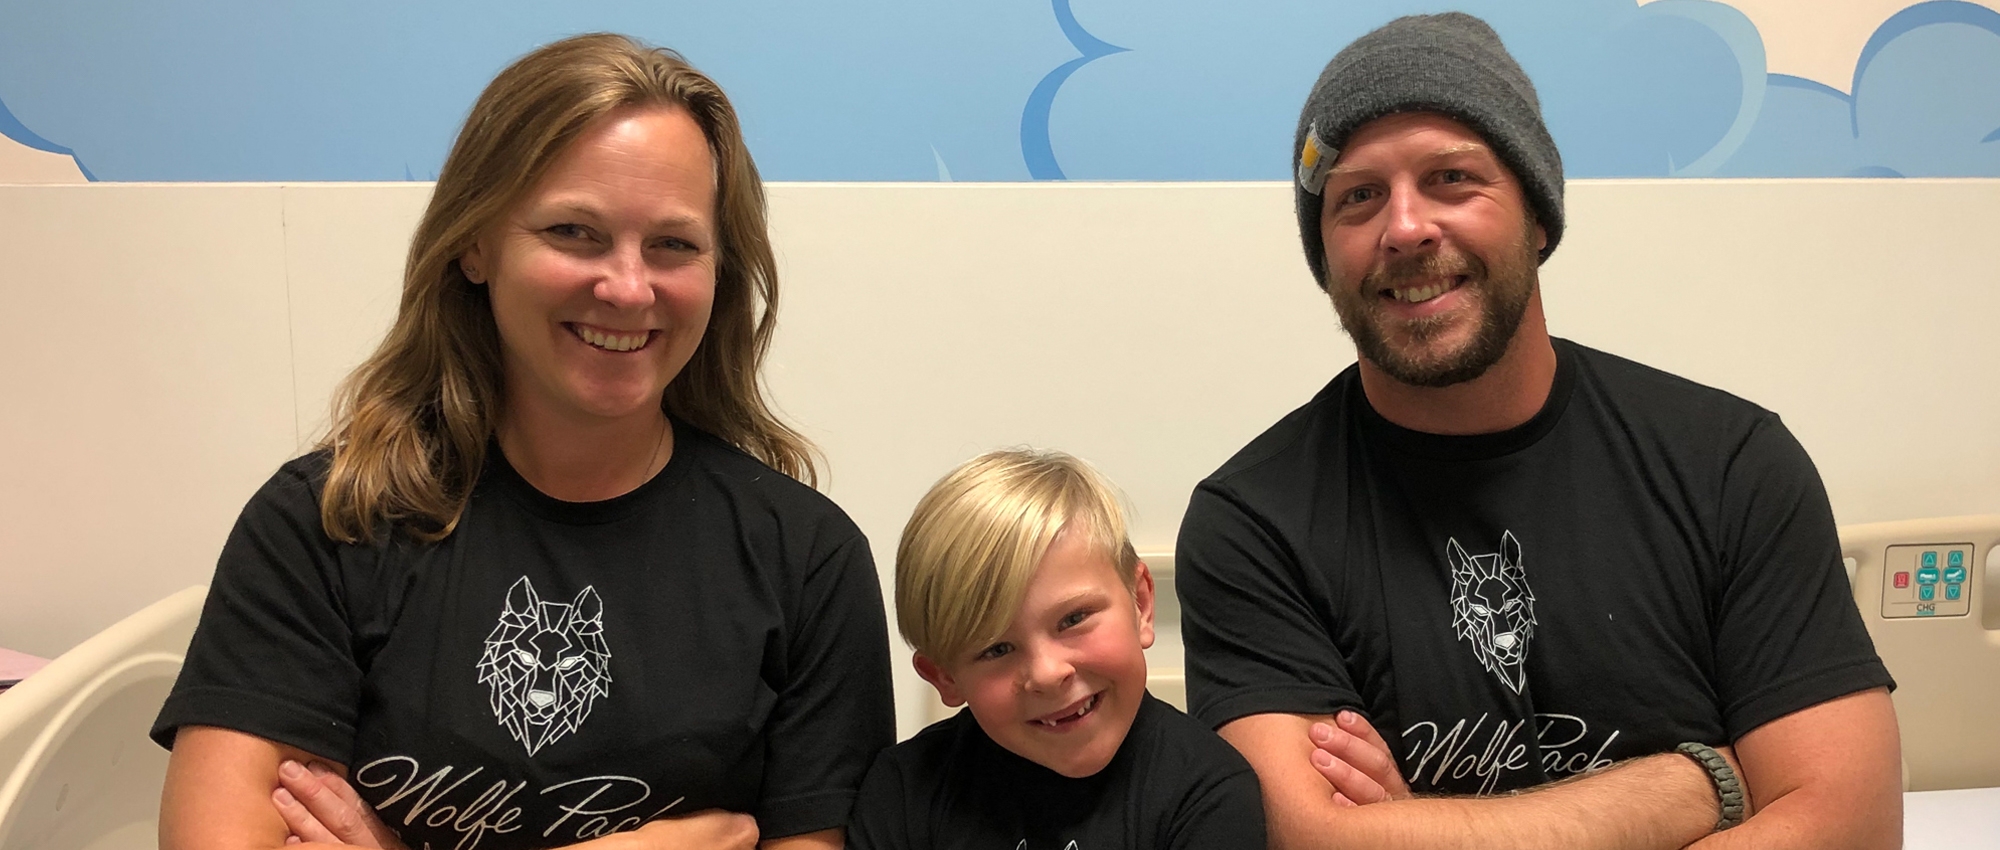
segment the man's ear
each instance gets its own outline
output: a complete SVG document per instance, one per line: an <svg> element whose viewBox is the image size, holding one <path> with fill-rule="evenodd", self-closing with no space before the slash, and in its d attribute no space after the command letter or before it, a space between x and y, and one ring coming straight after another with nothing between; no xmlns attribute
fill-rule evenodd
<svg viewBox="0 0 2000 850"><path fill-rule="evenodd" d="M913 658L913 665L918 675L936 689L943 704L948 707L954 708L964 705L966 701L960 692L954 678L939 665L922 653L916 653Z"/></svg>
<svg viewBox="0 0 2000 850"><path fill-rule="evenodd" d="M1148 566L1140 560L1135 567L1134 595L1138 611L1139 641L1142 649L1149 649L1154 643L1156 638L1154 624L1155 598L1155 585Z"/></svg>
<svg viewBox="0 0 2000 850"><path fill-rule="evenodd" d="M1535 250L1538 255L1542 253L1546 249L1548 242L1546 230L1539 222L1534 225L1535 246Z"/></svg>

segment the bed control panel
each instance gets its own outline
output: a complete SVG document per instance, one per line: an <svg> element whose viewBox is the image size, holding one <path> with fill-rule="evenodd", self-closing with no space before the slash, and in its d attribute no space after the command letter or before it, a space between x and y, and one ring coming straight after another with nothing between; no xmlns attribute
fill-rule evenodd
<svg viewBox="0 0 2000 850"><path fill-rule="evenodd" d="M1883 576L1882 618L1941 617L1965 616L1970 613L1970 570L1974 546L1970 543L1935 544L1890 546L1886 549Z"/></svg>

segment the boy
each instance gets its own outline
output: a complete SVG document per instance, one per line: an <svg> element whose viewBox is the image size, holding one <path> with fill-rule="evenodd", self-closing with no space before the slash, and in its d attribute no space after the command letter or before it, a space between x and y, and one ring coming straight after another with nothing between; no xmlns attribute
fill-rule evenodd
<svg viewBox="0 0 2000 850"><path fill-rule="evenodd" d="M1206 728L1147 693L1144 651L1153 641L1153 580L1127 539L1120 507L1110 482L1078 459L1058 452L1020 450L989 453L967 462L940 481L919 503L898 547L895 597L901 633L916 650L914 665L947 705L969 707L879 755L862 786L846 837L848 847L863 850L990 848L997 850L1110 850L1114 848L1262 848L1265 844L1264 815L1255 776L1242 756Z"/></svg>

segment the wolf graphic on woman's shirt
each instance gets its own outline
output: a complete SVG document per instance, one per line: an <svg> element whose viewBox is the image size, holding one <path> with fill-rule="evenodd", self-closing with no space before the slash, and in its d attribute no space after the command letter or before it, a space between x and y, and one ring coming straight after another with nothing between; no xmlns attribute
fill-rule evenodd
<svg viewBox="0 0 2000 850"><path fill-rule="evenodd" d="M543 747L576 730L587 717L597 697L608 695L610 653L603 636L603 603L592 585L584 587L569 604L542 601L525 575L510 588L500 620L485 641L485 651L479 663L479 681L490 686L492 711L531 757Z"/></svg>

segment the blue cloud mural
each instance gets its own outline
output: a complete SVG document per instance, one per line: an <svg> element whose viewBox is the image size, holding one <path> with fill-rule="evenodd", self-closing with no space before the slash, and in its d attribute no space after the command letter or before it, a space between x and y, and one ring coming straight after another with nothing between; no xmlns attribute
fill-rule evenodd
<svg viewBox="0 0 2000 850"><path fill-rule="evenodd" d="M95 180L94 176L81 160L76 158L72 150L43 138L22 124L7 107L4 102L0 102L0 135L19 144L32 149L71 157L80 172L88 179Z"/></svg>
<svg viewBox="0 0 2000 850"><path fill-rule="evenodd" d="M1054 69L1039 82L1030 94L1021 119L1021 148L1024 162L1032 178L1038 180L1058 180L1066 178L1056 160L1050 135L1050 123L1053 104L1062 86L1074 72L1092 61L1128 50L1103 41L1085 31L1075 18L1069 0L1053 0L1053 12L1064 34L1082 55Z"/></svg>
<svg viewBox="0 0 2000 850"><path fill-rule="evenodd" d="M1851 96L1812 81L1779 75L1770 76L1764 108L1744 146L1718 172L1730 176L2000 176L2000 14L1984 7L1961 2L1929 2L1906 8L1883 24L1865 46L1855 68Z"/></svg>
<svg viewBox="0 0 2000 850"><path fill-rule="evenodd" d="M263 0L22 0L0 6L0 132L32 148L72 154L104 180L400 180L433 176L471 99L497 69L532 46L574 32L615 29L679 49L730 89L766 177L781 180L1284 180L1295 112L1320 68L1340 45L1395 16L1442 8L1412 0L1242 0L1229 4L1162 4L1145 0L1036 0L830 4L796 0L731 5L694 0L612 0L556 5L511 1L273 3ZM1850 95L1809 80L1767 73L1762 35L1740 11L1710 0L1550 0L1464 0L1450 5L1489 19L1536 81L1571 177L1924 175L2000 177L2000 13L1954 0L1914 4L1883 23L1858 60Z"/></svg>

